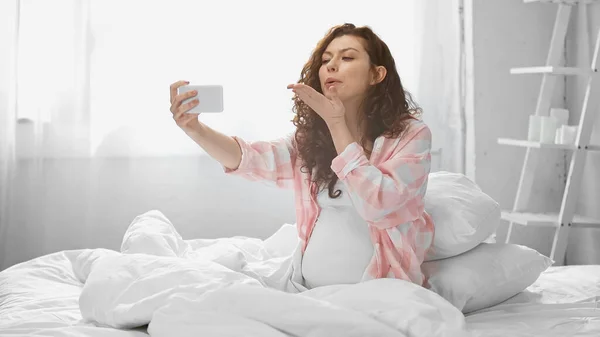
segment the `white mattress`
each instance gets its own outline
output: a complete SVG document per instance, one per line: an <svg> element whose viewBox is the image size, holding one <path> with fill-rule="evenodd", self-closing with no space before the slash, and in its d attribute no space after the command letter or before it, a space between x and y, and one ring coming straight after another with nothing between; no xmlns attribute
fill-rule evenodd
<svg viewBox="0 0 600 337"><path fill-rule="evenodd" d="M540 277L536 283L520 294L499 305L467 315L468 326L476 336L600 336L600 266L568 266L566 267L552 267ZM0 336L147 336L145 328L126 330L99 327L82 321L78 301L83 285L73 271L73 261L80 251L65 251L37 258L8 269L0 273Z"/></svg>
<svg viewBox="0 0 600 337"><path fill-rule="evenodd" d="M535 283L522 292L501 304L467 315L467 323L469 328L476 332L475 336L512 336L516 337L543 336L600 336L600 265L595 265L579 266L551 267L539 277Z"/></svg>

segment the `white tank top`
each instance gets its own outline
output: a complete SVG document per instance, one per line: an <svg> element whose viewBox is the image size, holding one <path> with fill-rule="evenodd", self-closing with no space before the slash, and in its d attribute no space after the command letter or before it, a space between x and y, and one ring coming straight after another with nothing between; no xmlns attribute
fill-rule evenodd
<svg viewBox="0 0 600 337"><path fill-rule="evenodd" d="M350 284L359 283L373 255L374 249L369 233L368 225L356 211L343 183L338 181L334 191L339 189L343 192L337 199L330 198L327 189L320 192L317 197L317 201L321 208L321 211L314 228L302 259L302 273L305 280L305 286L310 289L315 287L336 284Z"/></svg>

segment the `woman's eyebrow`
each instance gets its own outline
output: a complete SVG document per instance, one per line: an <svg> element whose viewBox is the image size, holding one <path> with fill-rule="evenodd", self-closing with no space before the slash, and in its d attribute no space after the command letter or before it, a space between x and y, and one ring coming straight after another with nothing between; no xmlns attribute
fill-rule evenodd
<svg viewBox="0 0 600 337"><path fill-rule="evenodd" d="M340 53L342 53L349 50L353 50L357 52L358 52L358 50L354 48L350 47L346 48L342 49L341 48ZM327 54L332 55L332 53L328 51L326 51L323 53L324 55Z"/></svg>

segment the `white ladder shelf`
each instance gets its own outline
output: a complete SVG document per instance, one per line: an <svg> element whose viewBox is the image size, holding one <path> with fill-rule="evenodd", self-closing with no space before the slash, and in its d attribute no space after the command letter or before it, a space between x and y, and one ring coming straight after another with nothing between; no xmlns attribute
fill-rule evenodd
<svg viewBox="0 0 600 337"><path fill-rule="evenodd" d="M555 228L555 232L550 257L559 265L563 266L570 227L591 227L600 228L600 220L575 215L576 203L580 191L584 165L588 151L600 151L600 145L589 145L595 117L599 114L600 104L600 76L599 69L600 30L597 35L590 67L566 67L560 65L566 35L572 8L577 5L580 25L585 28L578 31L578 43L585 43L585 50L589 50L589 36L587 30L587 5L597 0L524 0L525 3L541 2L558 4L558 8L546 63L543 67L514 68L510 70L511 74L542 74L542 81L534 115L545 116L549 115L552 96L558 76L582 76L587 79L587 84L575 141L574 145L555 144L503 138L498 139L499 144L527 148L517 191L512 211L502 211L502 218L509 222L506 244L510 242L512 231L515 224L526 226ZM540 161L539 151L543 149L567 150L572 152L566 184L559 213L532 213L526 212L531 193L536 171Z"/></svg>

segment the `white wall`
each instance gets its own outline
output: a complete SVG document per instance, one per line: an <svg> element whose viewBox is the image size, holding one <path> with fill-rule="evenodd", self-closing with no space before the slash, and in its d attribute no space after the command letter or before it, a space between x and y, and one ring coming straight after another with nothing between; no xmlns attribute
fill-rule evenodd
<svg viewBox="0 0 600 337"><path fill-rule="evenodd" d="M589 152L587 158L583 177L582 192L578 199L578 210L580 214L600 219L600 152ZM600 229L575 229L570 232L567 254L567 263L572 264L600 264ZM588 6L588 24L590 37L590 48L587 63L581 45L576 43L576 36L578 29L577 10L573 14L573 26L568 35L567 61L570 65L579 66L589 66L594 46L600 25L600 4ZM581 115L581 108L586 82L573 77L568 79L567 86L567 106L571 113L570 124L574 125L578 123ZM591 140L591 144L600 144L600 106L594 110L596 116ZM596 88L596 93L600 92L600 88Z"/></svg>
<svg viewBox="0 0 600 337"><path fill-rule="evenodd" d="M482 188L499 202L503 209L511 209L514 200L525 152L524 148L511 147L497 144L497 137L524 139L527 133L528 115L533 114L542 78L538 75L509 75L509 67L544 65L546 58L557 7L553 4L526 4L521 0L487 1L468 0L466 5L467 41L467 131L467 172ZM530 211L557 211L560 207L570 156L565 152L543 151L530 202ZM578 200L577 212L600 219L600 154L591 152L588 156L583 179L582 193ZM565 259L567 264L600 263L600 230L590 229L572 229ZM567 107L571 112L570 124L578 124L584 85L580 79L570 77L559 82L555 92L552 107ZM546 255L550 254L553 230L515 226L511 242L528 245ZM574 6L567 36L564 65L583 65L580 47L575 41L577 26L577 8ZM589 10L592 47L600 24L600 5L592 5ZM592 144L600 144L600 118L596 118ZM498 233L498 241L504 241L508 222L504 222Z"/></svg>
<svg viewBox="0 0 600 337"><path fill-rule="evenodd" d="M119 250L123 234L135 216L153 209L158 209L168 217L184 239L241 236L265 238L272 234L284 223L295 223L295 206L292 191L279 189L259 182L251 182L239 177L225 175L219 165L205 154L195 157L128 158L99 158L95 159L75 158L47 159L40 163L30 159L19 160L16 190L11 199L10 227L5 234L10 238L0 270L26 260L60 250L99 247ZM439 164L437 156L432 159L434 171Z"/></svg>
<svg viewBox="0 0 600 337"><path fill-rule="evenodd" d="M4 261L3 267L48 253L68 249L105 247L118 250L125 230L136 215L156 208L166 215L185 239L227 237L240 235L265 238L276 231L283 223L295 223L293 196L291 191L273 188L260 183L248 182L239 177L230 177L223 174L220 166L206 155L195 157L144 158L132 159L118 158L84 159L49 159L39 164L29 158L18 163L17 189L11 200L11 220L13 225L5 235L11 238ZM39 168L44 171L42 175L31 172Z"/></svg>
<svg viewBox="0 0 600 337"><path fill-rule="evenodd" d="M508 69L515 67L544 65L546 59L557 6L546 4L524 4L522 0L484 1L467 0L465 6L467 77L466 105L467 121L467 172L483 189L500 203L503 209L512 209L526 149L497 144L498 137L526 139L527 133L528 116L534 112L541 81L539 75L511 75ZM564 187L564 156L560 153L547 152L539 168L530 203L530 211L552 211L558 209ZM511 242L528 245L544 254L550 254L552 230L515 226ZM553 107L564 107L564 84L557 85ZM498 234L498 240L503 241L506 236L507 224L504 220Z"/></svg>

